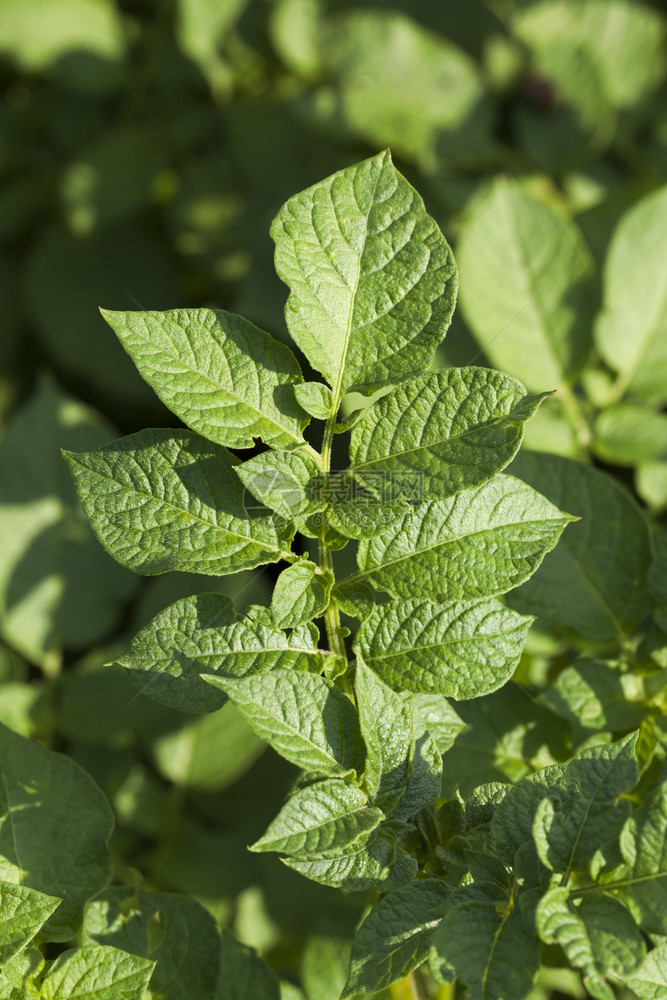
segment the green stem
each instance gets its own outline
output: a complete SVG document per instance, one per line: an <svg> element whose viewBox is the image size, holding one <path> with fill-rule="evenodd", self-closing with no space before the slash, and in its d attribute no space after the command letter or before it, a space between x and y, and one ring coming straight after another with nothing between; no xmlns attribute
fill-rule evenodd
<svg viewBox="0 0 667 1000"><path fill-rule="evenodd" d="M337 655L346 660L346 652L343 632L340 620L339 610L333 598L325 611L325 619L329 648ZM337 412L335 408L327 420L324 432L321 456L322 469L325 474L331 471L331 453ZM326 541L326 523L321 528L319 540L319 548L320 566L323 571L329 571L333 576L333 561L331 548Z"/></svg>
<svg viewBox="0 0 667 1000"><path fill-rule="evenodd" d="M407 977L391 985L388 990L391 1000L420 1000L420 996L414 975L411 972Z"/></svg>
<svg viewBox="0 0 667 1000"><path fill-rule="evenodd" d="M576 395L568 384L564 383L559 387L557 395L560 399L566 414L575 431L577 442L583 451L587 452L591 443L591 431Z"/></svg>
<svg viewBox="0 0 667 1000"><path fill-rule="evenodd" d="M444 983L439 986L436 996L436 1000L454 1000L455 996L455 990L456 988L454 983Z"/></svg>

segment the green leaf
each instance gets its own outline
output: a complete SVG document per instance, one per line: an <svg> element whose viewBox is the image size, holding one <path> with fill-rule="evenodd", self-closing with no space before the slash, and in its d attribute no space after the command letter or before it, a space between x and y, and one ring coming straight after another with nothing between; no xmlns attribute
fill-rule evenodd
<svg viewBox="0 0 667 1000"><path fill-rule="evenodd" d="M439 794L442 763L439 751L416 710L414 699L410 696L402 698L386 686L362 661L357 659L355 686L361 731L367 748L366 768L364 774L364 784L375 805L394 818L409 818L425 807L433 804Z"/></svg>
<svg viewBox="0 0 667 1000"><path fill-rule="evenodd" d="M567 667L538 695L538 702L569 721L573 726L596 730L623 730L637 728L647 713L647 707L638 700L643 696L643 686L639 678L633 673L622 673L612 665L600 661L582 659Z"/></svg>
<svg viewBox="0 0 667 1000"><path fill-rule="evenodd" d="M300 560L284 570L276 581L271 602L271 614L276 626L282 628L295 627L322 616L329 604L331 587L334 581L332 573L322 572L312 561Z"/></svg>
<svg viewBox="0 0 667 1000"><path fill-rule="evenodd" d="M641 805L627 821L621 835L620 848L630 871L620 872L619 886L640 917L640 926L648 933L667 935L667 786L663 784L652 790ZM613 881L608 888L615 888Z"/></svg>
<svg viewBox="0 0 667 1000"><path fill-rule="evenodd" d="M2 4L0 11L0 49L11 54L25 70L36 72L43 70L72 50L79 50L90 58L104 60L117 59L123 51L123 35L119 15L102 0L58 0L46 10L38 0L10 0Z"/></svg>
<svg viewBox="0 0 667 1000"><path fill-rule="evenodd" d="M302 432L308 420L295 401L293 387L302 380L300 368L291 350L243 318L222 310L202 309L183 309L164 312L102 312L141 374L165 404L192 429L213 442L235 448L252 448L258 436L273 447L291 447L304 443Z"/></svg>
<svg viewBox="0 0 667 1000"><path fill-rule="evenodd" d="M366 579L375 587L401 598L423 598L436 601L469 600L501 594L523 582L537 569L545 554L555 546L565 526L573 517L564 514L543 497L517 479L501 474L481 486L448 499L418 505L378 537L360 542L358 554L359 573L349 579Z"/></svg>
<svg viewBox="0 0 667 1000"><path fill-rule="evenodd" d="M417 710L442 755L451 748L457 735L465 728L465 724L444 696L434 693L416 693L415 698Z"/></svg>
<svg viewBox="0 0 667 1000"><path fill-rule="evenodd" d="M360 993L373 993L406 976L426 960L436 927L444 915L446 903L450 890L446 883L434 878L425 878L395 889L380 898L361 925L353 941L348 978L342 996L347 997Z"/></svg>
<svg viewBox="0 0 667 1000"><path fill-rule="evenodd" d="M274 973L264 961L258 956L254 950L238 942L229 931L222 930L221 966L219 982L213 1000L280 1000L280 991L278 981Z"/></svg>
<svg viewBox="0 0 667 1000"><path fill-rule="evenodd" d="M35 947L29 947L20 952L0 969L0 987L2 987L4 1000L44 1000L39 984L45 963L44 958L40 950Z"/></svg>
<svg viewBox="0 0 667 1000"><path fill-rule="evenodd" d="M667 987L667 944L662 944L649 953L640 968L635 971L630 977L625 980L626 984L640 1000L663 1000Z"/></svg>
<svg viewBox="0 0 667 1000"><path fill-rule="evenodd" d="M87 946L64 952L56 959L42 985L43 1000L143 1000L154 968L154 962L108 946Z"/></svg>
<svg viewBox="0 0 667 1000"><path fill-rule="evenodd" d="M188 431L144 430L87 453L65 453L83 506L101 543L119 563L148 576L173 570L221 575L279 560L285 556L291 537L285 525L263 513L244 508L242 489L234 474L235 459L221 446L212 444Z"/></svg>
<svg viewBox="0 0 667 1000"><path fill-rule="evenodd" d="M413 882L418 870L417 861L400 850L395 834L387 829L387 824L383 824L373 831L367 841L358 847L338 852L331 852L309 859L284 858L284 863L290 868L312 880L331 887L344 889L351 892L360 892L379 887L385 891L406 882Z"/></svg>
<svg viewBox="0 0 667 1000"><path fill-rule="evenodd" d="M307 771L333 775L343 775L353 770L360 774L363 767L365 753L357 716L352 703L339 687L325 678L293 669L272 669L269 673L240 680L213 678L209 681L227 693L258 735L288 760Z"/></svg>
<svg viewBox="0 0 667 1000"><path fill-rule="evenodd" d="M26 947L57 908L61 900L29 888L24 885L0 882L0 966L3 966Z"/></svg>
<svg viewBox="0 0 667 1000"><path fill-rule="evenodd" d="M566 888L556 888L548 891L538 904L536 915L537 928L541 938L547 944L560 944L570 963L581 970L590 993L599 1000L614 1000L615 992L605 980L610 975L624 978L634 972L643 961L646 951L643 939L630 913L622 903L609 895L598 893L583 897L577 907Z"/></svg>
<svg viewBox="0 0 667 1000"><path fill-rule="evenodd" d="M255 456L235 469L250 495L244 494L244 505L248 511L261 510L263 505L273 510L288 521L297 521L303 531L303 519L317 514L327 507L327 498L322 492L323 476L321 467L313 457L303 452L275 453L267 451Z"/></svg>
<svg viewBox="0 0 667 1000"><path fill-rule="evenodd" d="M407 600L378 606L362 624L357 634L355 646L367 664L393 689L419 692L433 692L461 700L480 696L498 688L511 677L518 663L531 619L520 616L496 601L439 605L424 601Z"/></svg>
<svg viewBox="0 0 667 1000"><path fill-rule="evenodd" d="M516 853L526 844L533 845L533 824L536 813L542 801L548 798L554 799L561 794L564 766L554 765L525 776L522 780L510 787L492 817L491 830L497 854L508 866L513 865Z"/></svg>
<svg viewBox="0 0 667 1000"><path fill-rule="evenodd" d="M189 712L215 711L227 700L222 693L205 684L200 675L209 673L232 678L270 670L282 665L303 671L322 656L300 633L288 636L282 631L237 614L229 598L221 594L199 594L177 601L159 614L136 635L127 651L119 660L141 692L162 703Z"/></svg>
<svg viewBox="0 0 667 1000"><path fill-rule="evenodd" d="M452 368L419 376L399 385L369 408L353 429L350 446L351 467L355 478L370 490L378 490L385 499L390 495L400 497L410 488L410 499L442 499L485 482L509 463L521 444L524 422L533 416L544 396L526 396L523 386L507 376L486 368Z"/></svg>
<svg viewBox="0 0 667 1000"><path fill-rule="evenodd" d="M326 420L334 410L334 401L332 393L328 386L319 382L305 382L300 384L295 384L293 390L297 403L311 416L320 420Z"/></svg>
<svg viewBox="0 0 667 1000"><path fill-rule="evenodd" d="M645 406L624 403L608 408L598 415L594 428L594 448L597 455L608 463L631 467L637 465L667 458L667 415Z"/></svg>
<svg viewBox="0 0 667 1000"><path fill-rule="evenodd" d="M72 484L60 457L60 448L93 448L114 435L115 430L102 416L68 396L50 379L42 379L34 393L10 421L0 448L0 548L3 554L0 570L0 628L8 642L33 662L47 668L59 662L63 648L84 649L112 629L137 582L103 553L85 522Z"/></svg>
<svg viewBox="0 0 667 1000"><path fill-rule="evenodd" d="M619 640L644 618L646 613L646 579L651 557L648 527L645 517L630 495L615 479L587 465L560 457L523 452L513 461L512 472L531 484L554 503L580 516L581 520L569 528L557 549L547 559L534 578L512 597L511 602L517 610L571 626L584 636L602 641Z"/></svg>
<svg viewBox="0 0 667 1000"><path fill-rule="evenodd" d="M100 891L110 880L112 869L107 843L113 828L113 817L106 799L89 775L72 760L28 741L0 725L0 879L36 890L47 895L62 897L62 902L44 926L44 935L54 941L68 941L76 934L85 902Z"/></svg>
<svg viewBox="0 0 667 1000"><path fill-rule="evenodd" d="M314 368L322 373L333 388L334 408L338 406L342 393L353 388L383 385L403 375L427 368L434 351L444 336L452 314L456 289L455 264L449 247L434 221L425 213L422 199L395 169L388 150L337 173L290 199L279 212L270 230L276 244L276 271L291 290L285 311L289 331Z"/></svg>
<svg viewBox="0 0 667 1000"><path fill-rule="evenodd" d="M294 792L260 839L251 847L253 851L275 851L299 858L316 858L321 854L353 850L366 843L371 833L385 819L381 809L369 807L367 797L360 789L334 778L316 782Z"/></svg>
<svg viewBox="0 0 667 1000"><path fill-rule="evenodd" d="M568 794L564 802L560 796L555 802L546 797L537 808L533 827L536 845L541 859L551 870L564 873L565 882L572 872L583 872L598 851L603 852L616 843L631 809L629 800L619 802L620 797L630 791L638 781L639 771L635 751L637 734L633 733L617 742L586 748L573 759L565 770L562 787Z"/></svg>
<svg viewBox="0 0 667 1000"><path fill-rule="evenodd" d="M592 270L592 260L574 224L543 201L530 194L518 181L499 179L493 183L484 195L476 199L462 227L457 256L461 277L461 304L466 320L478 342L493 364L517 377L533 392L560 386L581 368L590 351L590 294L588 283Z"/></svg>
<svg viewBox="0 0 667 1000"><path fill-rule="evenodd" d="M620 377L617 394L627 389L648 400L662 401L666 398L667 370L667 280L661 258L661 250L667 219L667 185L645 197L624 216L614 234L605 265L603 306L595 330L595 344L603 359Z"/></svg>
<svg viewBox="0 0 667 1000"><path fill-rule="evenodd" d="M451 981L454 975L469 987L469 1000L522 1000L530 992L539 967L540 945L533 928L533 916L529 909L521 906L519 900L512 906L503 906L499 900L467 899L450 906L435 933L430 956L430 968L438 981Z"/></svg>
<svg viewBox="0 0 667 1000"><path fill-rule="evenodd" d="M83 932L83 943L110 945L134 956L147 958L156 963L150 986L151 993L162 1000L211 1000L215 995L220 969L220 938L215 919L203 906L194 900L174 893L136 891L121 887L107 890L90 903L86 911Z"/></svg>

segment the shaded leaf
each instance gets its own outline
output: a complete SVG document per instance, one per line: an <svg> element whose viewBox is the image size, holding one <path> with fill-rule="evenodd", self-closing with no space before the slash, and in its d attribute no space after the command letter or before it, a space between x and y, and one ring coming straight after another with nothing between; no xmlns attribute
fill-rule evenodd
<svg viewBox="0 0 667 1000"><path fill-rule="evenodd" d="M58 956L41 985L43 1000L143 1000L154 968L154 962L108 946L86 946L67 951Z"/></svg>

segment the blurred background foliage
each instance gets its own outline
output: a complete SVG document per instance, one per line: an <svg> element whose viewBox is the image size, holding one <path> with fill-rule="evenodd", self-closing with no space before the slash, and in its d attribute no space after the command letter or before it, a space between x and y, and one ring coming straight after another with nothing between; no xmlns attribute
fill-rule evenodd
<svg viewBox="0 0 667 1000"><path fill-rule="evenodd" d="M117 812L113 846L119 881L132 885L139 870L147 887L190 893L300 985L309 1000L337 998L346 944L365 902L307 883L275 861L245 851L273 817L294 776L290 767L262 747L230 705L212 716L185 718L141 696L113 661L139 626L177 597L218 587L242 606L269 600L270 574L259 572L229 581L172 574L153 580L138 580L105 557L80 512L58 449L82 450L143 427L175 423L145 384L96 310L221 305L284 338L284 288L273 272L269 222L289 195L387 145L454 247L461 273L460 307L439 358L441 364L491 363L520 378L532 390L559 388L527 431L527 448L595 463L635 493L626 524L638 515L636 500L658 526L667 505L667 289L664 240L667 223L667 68L663 6L648 0L259 0L0 0L0 722L72 756L98 780ZM517 686L461 707L452 732L446 793L498 778L512 779L570 753L592 732L627 730L647 719L664 734L629 673L572 666L579 634L604 644L611 637L565 616L533 632ZM551 972L533 996L583 996L576 977ZM582 731L577 699L585 688L590 726ZM643 569L650 563L647 537L640 529ZM650 341L638 360L631 344Z"/></svg>

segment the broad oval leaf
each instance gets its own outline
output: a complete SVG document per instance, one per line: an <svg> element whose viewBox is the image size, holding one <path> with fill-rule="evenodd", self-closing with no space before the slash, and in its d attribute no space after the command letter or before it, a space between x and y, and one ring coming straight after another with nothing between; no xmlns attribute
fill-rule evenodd
<svg viewBox="0 0 667 1000"><path fill-rule="evenodd" d="M119 660L139 689L155 700L184 711L197 712L217 710L226 701L225 695L202 681L201 674L216 674L228 677L239 677L284 666L305 671L321 654L298 635L289 637L279 629L269 627L236 613L229 598L220 594L208 593L182 599L162 611L137 634L127 651Z"/></svg>
<svg viewBox="0 0 667 1000"><path fill-rule="evenodd" d="M3 966L26 947L57 908L62 900L23 885L0 881L0 966Z"/></svg>
<svg viewBox="0 0 667 1000"><path fill-rule="evenodd" d="M303 519L324 510L327 503L326 497L320 493L323 482L321 467L311 455L302 451L277 453L266 451L237 466L236 471L246 489L244 504L249 511L260 510L266 506L288 521L295 521L301 525Z"/></svg>
<svg viewBox="0 0 667 1000"><path fill-rule="evenodd" d="M425 961L436 929L445 912L450 889L446 882L433 878L425 878L397 888L382 896L362 923L353 941L348 978L343 993L343 998L362 993L373 993L406 976Z"/></svg>
<svg viewBox="0 0 667 1000"><path fill-rule="evenodd" d="M257 436L273 447L293 447L304 443L302 432L308 421L306 413L296 404L293 389L302 379L300 368L291 350L244 318L224 311L200 308L172 310L165 312L102 312L144 378L164 403L193 430L216 443L235 448L253 448Z"/></svg>
<svg viewBox="0 0 667 1000"><path fill-rule="evenodd" d="M210 443L190 431L144 430L92 451L78 454L65 452L84 509L101 543L119 563L148 576L175 570L212 575L221 575L284 559L292 537L287 524L268 515L266 511L248 510L244 504L242 487L234 471L236 461L224 447Z"/></svg>
<svg viewBox="0 0 667 1000"><path fill-rule="evenodd" d="M399 603L392 602L375 608L359 629L355 643L364 660L390 687L401 691L434 692L461 700L477 697L497 689L511 677L519 661L527 631L533 619L521 616L494 600L471 603L454 602L443 606L426 601L407 600Z"/></svg>
<svg viewBox="0 0 667 1000"><path fill-rule="evenodd" d="M498 179L482 197L476 200L463 224L457 255L461 278L461 306L474 335L493 364L519 378L531 391L538 392L547 387L559 387L584 364L590 349L590 306L592 299L588 285L592 270L592 260L574 224L541 200L528 193L517 180Z"/></svg>
<svg viewBox="0 0 667 1000"><path fill-rule="evenodd" d="M617 394L627 388L646 399L663 401L667 396L667 270L664 266L664 234L667 227L667 185L644 198L624 216L614 234L605 266L603 307L595 330L595 343L603 358L620 376Z"/></svg>
<svg viewBox="0 0 667 1000"><path fill-rule="evenodd" d="M647 574L652 559L648 526L645 516L623 486L606 474L582 463L556 456L521 452L513 462L511 471L537 489L557 505L565 508L582 519L569 527L561 543L546 560L533 579L511 598L512 605L519 611L569 625L585 636L603 641L619 640L645 617L647 597Z"/></svg>
<svg viewBox="0 0 667 1000"><path fill-rule="evenodd" d="M42 986L43 1000L142 1000L155 966L154 962L109 946L89 946L63 952L51 966Z"/></svg>
<svg viewBox="0 0 667 1000"><path fill-rule="evenodd" d="M485 368L452 368L421 375L398 386L369 408L353 429L350 446L351 469L357 480L386 499L390 496L403 497L409 488L409 498L440 499L481 484L503 469L513 458L521 443L524 423L533 416L545 395L527 396L522 385L504 374Z"/></svg>
<svg viewBox="0 0 667 1000"><path fill-rule="evenodd" d="M323 615L329 603L331 587L334 581L333 575L327 571L322 572L315 564L304 558L283 570L275 584L271 604L271 617L276 626L284 628L299 626Z"/></svg>
<svg viewBox="0 0 667 1000"><path fill-rule="evenodd" d="M411 509L397 522L375 539L362 541L358 551L359 572L351 580L367 580L375 587L401 598L423 598L437 601L466 600L502 594L523 582L537 569L545 554L554 547L571 516L563 513L537 492L513 477L500 474L483 485L445 500L420 504Z"/></svg>
<svg viewBox="0 0 667 1000"><path fill-rule="evenodd" d="M380 386L407 373L426 369L450 322L456 294L456 269L451 251L433 219L426 214L422 199L393 166L388 150L372 158L344 169L292 198L281 208L270 230L276 245L276 270L291 292L286 307L286 320L291 335L315 369L323 374L334 390L334 409L338 406L342 394L353 387Z"/></svg>
<svg viewBox="0 0 667 1000"><path fill-rule="evenodd" d="M357 849L367 842L371 833L385 818L380 809L369 806L367 796L358 788L339 779L331 778L316 782L294 792L258 842L252 845L252 851L275 851L297 858L316 858L321 854Z"/></svg>
<svg viewBox="0 0 667 1000"><path fill-rule="evenodd" d="M79 925L84 904L108 884L113 871L107 843L113 828L113 815L105 797L90 776L71 759L26 740L0 725L0 879L30 888L47 895L62 897L62 902L44 926L49 940L66 941L73 937Z"/></svg>
<svg viewBox="0 0 667 1000"><path fill-rule="evenodd" d="M288 760L307 771L323 774L344 774L353 769L360 773L364 765L365 751L357 715L349 698L331 681L311 673L273 668L269 674L235 680L216 677L206 679L227 693L257 734Z"/></svg>

